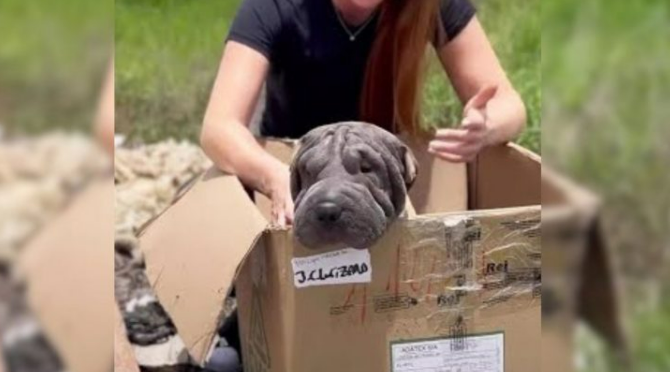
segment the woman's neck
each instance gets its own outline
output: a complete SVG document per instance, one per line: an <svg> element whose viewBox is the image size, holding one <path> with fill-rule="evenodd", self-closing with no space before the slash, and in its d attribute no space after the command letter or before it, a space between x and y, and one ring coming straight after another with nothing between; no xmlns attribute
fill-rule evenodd
<svg viewBox="0 0 670 372"><path fill-rule="evenodd" d="M370 18L384 0L332 0L336 9L347 23L354 26L361 25Z"/></svg>

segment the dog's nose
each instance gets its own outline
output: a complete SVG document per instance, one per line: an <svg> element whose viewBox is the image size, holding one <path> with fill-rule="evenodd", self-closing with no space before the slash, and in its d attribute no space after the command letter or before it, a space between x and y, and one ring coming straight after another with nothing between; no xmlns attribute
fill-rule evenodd
<svg viewBox="0 0 670 372"><path fill-rule="evenodd" d="M318 204L316 208L316 212L318 220L322 222L336 222L340 217L342 213L342 208L338 204L331 202L323 202Z"/></svg>

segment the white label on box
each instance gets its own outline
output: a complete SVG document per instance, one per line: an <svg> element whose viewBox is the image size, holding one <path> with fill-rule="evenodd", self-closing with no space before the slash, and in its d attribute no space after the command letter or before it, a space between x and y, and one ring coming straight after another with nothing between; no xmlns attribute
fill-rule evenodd
<svg viewBox="0 0 670 372"><path fill-rule="evenodd" d="M393 372L504 372L504 334L470 336L447 339L392 344L391 348Z"/></svg>
<svg viewBox="0 0 670 372"><path fill-rule="evenodd" d="M292 259L292 263L295 287L300 288L315 286L319 286L345 284L366 283L371 282L371 262L369 250L365 249L360 250L358 249L348 248L341 250L335 251L313 256Z"/></svg>

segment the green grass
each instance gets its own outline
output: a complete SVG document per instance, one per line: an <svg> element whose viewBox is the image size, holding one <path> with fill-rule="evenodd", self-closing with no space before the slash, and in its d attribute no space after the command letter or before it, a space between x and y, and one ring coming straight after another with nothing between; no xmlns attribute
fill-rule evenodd
<svg viewBox="0 0 670 372"><path fill-rule="evenodd" d="M222 51L229 24L236 11L239 0L210 1L141 0L118 0L116 4L116 109L117 130L139 139L150 142L170 137L196 139Z"/></svg>
<svg viewBox="0 0 670 372"><path fill-rule="evenodd" d="M631 339L632 371L639 372L666 372L670 370L670 355L668 347L670 343L670 305L666 304L659 309L648 310L639 312L628 320L632 330ZM613 355L604 343L599 339L584 325L579 325L577 335L577 348L579 352L577 359L578 372L631 372L626 370L620 360Z"/></svg>
<svg viewBox="0 0 670 372"><path fill-rule="evenodd" d="M154 141L168 137L196 139L219 61L228 26L236 11L239 0L187 2L183 1L117 0L116 5L116 70L117 130L145 141ZM539 26L540 0L489 0L482 5L480 16L510 77L528 105L530 119L528 129L521 137L521 143L536 151L540 151L540 31ZM424 116L429 124L442 125L458 122L461 108L443 72L432 64L426 87Z"/></svg>
<svg viewBox="0 0 670 372"><path fill-rule="evenodd" d="M111 55L112 45L113 5L108 2L77 0L50 1L46 0L25 1L21 0L2 0L0 5L0 120L11 132L33 133L56 129L88 129L91 124L92 116L96 109L101 83Z"/></svg>

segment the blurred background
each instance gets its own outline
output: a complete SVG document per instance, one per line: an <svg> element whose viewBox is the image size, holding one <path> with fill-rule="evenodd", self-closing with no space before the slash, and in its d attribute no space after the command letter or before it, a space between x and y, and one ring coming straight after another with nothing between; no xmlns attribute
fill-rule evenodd
<svg viewBox="0 0 670 372"><path fill-rule="evenodd" d="M40 0L27 2L18 0L3 0L0 4L0 33L2 40L0 44L0 121L4 126L7 133L37 134L58 129L80 129L89 130L97 107L104 74L112 54L113 2L105 1L66 0L55 2Z"/></svg>
<svg viewBox="0 0 670 372"><path fill-rule="evenodd" d="M113 53L113 3L78 0L67 0L56 2L41 0L35 1L8 0L0 2L0 233L0 256L6 257L28 240L46 222L65 205L68 199L93 173L102 168L105 156L98 148L91 135L98 107L105 75Z"/></svg>
<svg viewBox="0 0 670 372"><path fill-rule="evenodd" d="M602 217L605 236L614 258L614 270L622 285L624 321L630 332L632 355L635 362L632 371L669 371L670 367L670 241L667 232L670 227L670 149L670 47L670 2L663 0L629 1L621 0L543 1L542 12L542 149L543 161L595 192L603 201ZM620 371L620 365L587 327L580 326L577 335L577 363L581 372Z"/></svg>
<svg viewBox="0 0 670 372"><path fill-rule="evenodd" d="M112 300L111 233L107 238L101 228L110 229L113 219L113 190L111 186L111 157L101 149L93 134L104 79L113 55L113 1L49 0L2 0L0 4L0 336L0 369L9 372L60 371L65 369L94 371L111 369L111 304L105 304L106 297ZM106 174L110 188L106 190L89 186ZM109 309L109 321L100 313L99 304ZM93 326L85 319L92 314L98 315ZM83 301L68 297L68 293L77 293ZM77 353L86 354L87 358L78 358Z"/></svg>
<svg viewBox="0 0 670 372"><path fill-rule="evenodd" d="M591 190L602 199L604 232L613 257L615 274L622 287L624 323L628 327L635 371L670 371L670 359L666 350L670 349L669 261L670 241L665 232L670 226L670 193L664 191L669 182L670 86L670 3L664 0L627 1L623 0L545 0L478 0L479 15L508 75L527 103L530 124L519 140L522 145L543 155L545 162L575 182ZM130 143L159 143L169 138L196 140L228 27L240 0L187 2L183 1L118 0L116 4L117 132L126 135ZM460 106L440 67L433 57L425 92L424 117L427 123L444 126L457 122ZM618 365L602 341L586 326L579 325L574 360L580 372L616 371Z"/></svg>
<svg viewBox="0 0 670 372"><path fill-rule="evenodd" d="M89 135L112 50L111 37L116 38L116 128L128 145L117 149L115 176L117 191L116 232L132 232L168 204L180 185L209 165L195 144L227 30L241 0L118 0L114 2L77 0L45 1L3 0L0 4L0 222L0 247L4 253L19 250L51 221L91 175L105 168L92 160L100 155ZM543 161L581 185L586 186L602 199L604 232L615 259L615 271L623 285L625 322L630 332L634 371L670 371L670 239L666 232L670 226L670 80L670 2L664 0L522 0L477 0L479 15L508 74L527 104L530 124L518 142L543 156ZM460 106L438 64L431 64L426 88L424 116L429 124L446 125L457 122ZM620 364L587 326L578 326L575 362L581 372L617 371Z"/></svg>

